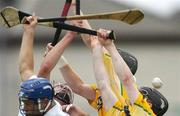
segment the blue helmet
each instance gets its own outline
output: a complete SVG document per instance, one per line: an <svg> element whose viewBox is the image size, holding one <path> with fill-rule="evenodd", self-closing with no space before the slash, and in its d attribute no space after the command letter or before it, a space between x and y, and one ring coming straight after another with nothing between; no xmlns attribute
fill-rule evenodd
<svg viewBox="0 0 180 116"><path fill-rule="evenodd" d="M24 113L24 114L28 114L27 113L29 110L26 109L26 105L27 101L31 101L27 103L32 103L29 105L34 106L38 106L38 112L43 113L45 112L50 105L53 99L54 93L53 87L52 86L50 82L49 81L49 80L42 78L34 78L36 79L32 79L22 82L20 86L20 90L18 95L19 97L20 107L20 111ZM49 101L48 102L45 106L40 105L44 102L43 100ZM33 110L35 109L31 109L31 113L32 115L34 111Z"/></svg>
<svg viewBox="0 0 180 116"><path fill-rule="evenodd" d="M36 79L31 79L21 83L20 87L19 96L20 97L29 98L27 99L37 100L37 98L46 98L50 100L54 99L53 98L54 93L51 83L50 84L49 80L42 78L34 78Z"/></svg>

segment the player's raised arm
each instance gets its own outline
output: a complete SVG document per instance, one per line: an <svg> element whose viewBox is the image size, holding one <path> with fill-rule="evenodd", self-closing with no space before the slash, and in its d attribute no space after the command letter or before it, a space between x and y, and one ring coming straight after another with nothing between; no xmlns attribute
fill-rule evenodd
<svg viewBox="0 0 180 116"><path fill-rule="evenodd" d="M63 38L53 47L53 49L48 52L43 61L41 65L40 70L38 74L38 76L47 77L45 78L50 79L49 75L50 73L57 63L59 59L63 53L65 49L71 42L75 37L78 34L75 32L69 32L71 31L67 32Z"/></svg>
<svg viewBox="0 0 180 116"><path fill-rule="evenodd" d="M22 40L19 56L19 71L21 76L21 80L24 81L28 79L32 74L33 76L34 71L34 67L33 50L33 45L35 30L37 23L37 17L35 16L30 16L26 18L26 21L30 23L28 24L24 24L23 27L23 31L24 29Z"/></svg>
<svg viewBox="0 0 180 116"><path fill-rule="evenodd" d="M61 56L61 57L58 62L58 65L61 72L65 81L68 85L68 87L69 85L71 89L72 87L72 91L81 96L87 98L85 99L91 100L95 99L95 92L89 85L84 83L81 79L80 77L70 65L64 56ZM46 54L48 54L49 51L52 51L50 50L54 48L53 47L50 42L49 44L48 42L47 48L46 46L47 50Z"/></svg>
<svg viewBox="0 0 180 116"><path fill-rule="evenodd" d="M109 81L109 77L107 76L109 76L106 69L105 68L104 62L103 59L103 46L102 46L97 38L93 38L95 39L92 39L91 43L92 51L93 61L93 65L95 76L96 81L97 85L100 90L102 97L102 101L103 99L104 106L107 112L111 107L113 107L113 106L118 100L117 98L111 89L111 87Z"/></svg>
<svg viewBox="0 0 180 116"><path fill-rule="evenodd" d="M114 72L115 72L113 67L112 64L111 57L105 48L103 46L103 58L105 65L107 72L108 70L109 80L111 84L111 87L114 92L119 99L121 99L120 92L122 91L120 85L120 81L119 79ZM94 37L95 39L95 36L93 36L86 34L81 34L81 37L83 41L86 45L88 47L92 50L91 47L91 41ZM89 22L87 21L89 20L82 20L82 27L85 28L92 29L92 28ZM72 4L72 8L75 12L76 6L75 2L73 6ZM84 15L83 14L82 10L80 15Z"/></svg>
<svg viewBox="0 0 180 116"><path fill-rule="evenodd" d="M133 77L133 75L130 70L129 68L121 56L118 52L115 45L114 44L112 40L106 38L107 36L108 31L103 29L100 29L99 31L101 35L100 34L101 38L99 38L99 39L104 46L109 52L112 58L112 61L116 72L119 78L122 82L126 89L131 102L131 103L135 103L133 102L135 101L137 97L139 92L136 86L135 82L132 77Z"/></svg>
<svg viewBox="0 0 180 116"><path fill-rule="evenodd" d="M81 96L89 100L94 100L95 98L95 96L96 92L89 86L91 85L86 84L82 81L80 77L76 72L70 65L65 58L66 57L61 57L61 59L59 61L59 68L62 74L65 81L72 89L72 91Z"/></svg>

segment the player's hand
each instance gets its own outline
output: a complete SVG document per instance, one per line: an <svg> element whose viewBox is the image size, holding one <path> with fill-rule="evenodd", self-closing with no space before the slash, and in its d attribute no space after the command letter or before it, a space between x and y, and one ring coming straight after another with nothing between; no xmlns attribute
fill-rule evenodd
<svg viewBox="0 0 180 116"><path fill-rule="evenodd" d="M52 43L48 43L46 47L46 52L45 50L44 57L45 57L52 48L53 48Z"/></svg>
<svg viewBox="0 0 180 116"><path fill-rule="evenodd" d="M31 30L29 31L35 30L37 23L37 15L36 17L33 13L33 16L26 17L25 19L26 21L24 22L26 22L23 27L24 27L25 32L26 31Z"/></svg>
<svg viewBox="0 0 180 116"><path fill-rule="evenodd" d="M70 105L64 105L62 106L62 110L67 113L71 116L90 116L85 112L78 106L73 104L68 104Z"/></svg>
<svg viewBox="0 0 180 116"><path fill-rule="evenodd" d="M71 25L79 27L83 27L83 21L81 20L72 20L70 23Z"/></svg>
<svg viewBox="0 0 180 116"><path fill-rule="evenodd" d="M73 20L69 23L72 25L78 27L82 27L82 22L83 24L82 20ZM77 32L72 31L68 31L67 33L73 35L77 35Z"/></svg>
<svg viewBox="0 0 180 116"><path fill-rule="evenodd" d="M76 0L72 0L71 5L72 7L76 7Z"/></svg>
<svg viewBox="0 0 180 116"><path fill-rule="evenodd" d="M111 45L113 42L111 39L107 38L109 34L111 31L110 30L100 29L96 32L98 32L97 36L98 34L98 39L102 45L107 46L107 45Z"/></svg>
<svg viewBox="0 0 180 116"><path fill-rule="evenodd" d="M91 39L90 43L91 41L91 48L93 48L97 46L97 45L101 45L99 41L97 36L90 36L90 41Z"/></svg>
<svg viewBox="0 0 180 116"><path fill-rule="evenodd" d="M74 108L73 104L68 104L70 105L64 105L62 106L62 110L67 113L70 113L70 108L71 110L73 106Z"/></svg>

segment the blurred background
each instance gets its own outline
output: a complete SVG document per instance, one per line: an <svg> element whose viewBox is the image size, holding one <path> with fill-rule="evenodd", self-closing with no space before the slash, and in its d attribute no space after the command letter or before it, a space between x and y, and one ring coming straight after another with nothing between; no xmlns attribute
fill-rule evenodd
<svg viewBox="0 0 180 116"><path fill-rule="evenodd" d="M140 86L152 86L151 82L154 77L159 77L164 82L163 87L158 90L165 95L169 102L169 109L165 116L179 116L180 112L180 71L180 0L166 0L160 1L154 0L148 1L144 0L81 0L81 8L84 13L85 14L106 12L123 10L133 8L141 9L145 13L145 18L138 24L131 26L118 21L96 20L90 21L90 23L94 29L102 28L111 29L115 31L117 38L115 42L117 46L124 50L129 52L138 58L138 70L136 74L137 82ZM0 98L0 116L15 116L18 112L18 92L20 81L18 70L18 56L21 42L22 32L22 25L20 25L9 29L0 26ZM84 82L89 83L94 83L95 81L93 71L91 54L89 49L85 46L78 36L77 38L66 50L64 54L67 59L72 66L79 74ZM23 11L30 13L35 12L37 16L46 17L56 17L60 15L64 4L64 0L0 0L0 10L6 6L13 6ZM55 29L38 26L36 31L34 52L35 64L35 70L38 70L44 54L46 44L53 40ZM75 103L92 116L96 116L97 115L96 111L89 106L86 100L75 94ZM57 66L53 71L52 76L52 80L64 82L63 81ZM65 32L64 30L62 36L63 36Z"/></svg>

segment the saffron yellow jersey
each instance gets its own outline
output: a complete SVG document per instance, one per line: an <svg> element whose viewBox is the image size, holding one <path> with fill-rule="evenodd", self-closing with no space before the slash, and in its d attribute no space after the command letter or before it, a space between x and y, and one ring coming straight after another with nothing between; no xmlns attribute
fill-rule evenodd
<svg viewBox="0 0 180 116"><path fill-rule="evenodd" d="M118 99L121 99L122 90L120 89L122 89L120 81L116 73L115 73L111 58L111 57L106 51L103 55L103 58L106 70L108 72L109 82L110 80L110 85L112 90L115 94Z"/></svg>
<svg viewBox="0 0 180 116"><path fill-rule="evenodd" d="M138 96L138 97L134 103L133 105L128 105L129 115L132 116L156 116L152 110L150 106L146 100L147 99L143 99L143 96L140 92ZM126 116L125 110L120 101L117 101L113 107L104 115L106 116Z"/></svg>
<svg viewBox="0 0 180 116"><path fill-rule="evenodd" d="M130 105L132 104L124 104L119 100L115 103L113 107L107 111L105 110L100 92L96 85L94 84L91 85L91 86L96 92L96 97L93 101L89 101L89 103L92 107L98 111L98 116L126 116L125 109L125 107L128 107L128 111L130 115L131 116L156 116L153 112L150 106L146 100L147 99L144 99L142 94L140 92L137 98L134 103L134 104Z"/></svg>
<svg viewBox="0 0 180 116"><path fill-rule="evenodd" d="M97 87L94 83L93 85L92 83L91 88L96 91L96 96L94 100L92 101L88 101L91 106L98 111L98 116L105 116L106 112L104 107L103 104L102 97L101 97L99 89L97 89Z"/></svg>
<svg viewBox="0 0 180 116"><path fill-rule="evenodd" d="M130 101L126 91L125 87L123 87L123 86L117 75L114 70L114 67L113 66L111 57L108 52L104 52L103 57L104 62L106 70L107 70L109 79L110 81L111 88L115 94L117 98L121 100L122 102L124 101L128 103L130 102L128 101ZM122 98L123 95L123 100Z"/></svg>

